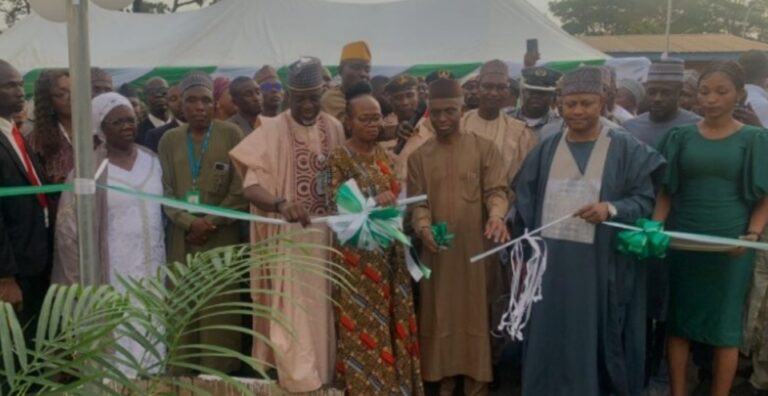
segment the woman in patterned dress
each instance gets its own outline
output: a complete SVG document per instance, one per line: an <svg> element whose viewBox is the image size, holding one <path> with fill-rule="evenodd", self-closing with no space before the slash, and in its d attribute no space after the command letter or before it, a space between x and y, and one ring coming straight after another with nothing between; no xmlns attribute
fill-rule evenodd
<svg viewBox="0 0 768 396"><path fill-rule="evenodd" d="M338 296L338 323L337 374L348 395L423 395L423 385L421 381L418 339L410 279L404 261L403 245L395 244L384 251L370 251L340 246L336 247L343 253L342 264L349 272L348 279L354 289L342 290ZM395 205L400 188L387 153L376 143L383 118L379 104L368 92L349 95L346 122L350 137L343 146L333 151L329 159L329 192L335 193L340 186L350 179L354 179L366 197L373 197L379 206Z"/></svg>

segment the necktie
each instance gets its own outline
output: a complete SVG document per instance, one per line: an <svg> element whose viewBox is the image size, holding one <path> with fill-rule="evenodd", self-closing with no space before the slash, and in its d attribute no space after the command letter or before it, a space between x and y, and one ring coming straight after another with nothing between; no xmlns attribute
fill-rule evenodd
<svg viewBox="0 0 768 396"><path fill-rule="evenodd" d="M34 186L40 186L41 183L35 172L30 158L25 145L23 137L17 127L14 126L12 130L12 135L18 148L19 148L24 166L26 170L27 178L30 184ZM41 206L47 209L48 204L47 197L41 193L36 195Z"/></svg>

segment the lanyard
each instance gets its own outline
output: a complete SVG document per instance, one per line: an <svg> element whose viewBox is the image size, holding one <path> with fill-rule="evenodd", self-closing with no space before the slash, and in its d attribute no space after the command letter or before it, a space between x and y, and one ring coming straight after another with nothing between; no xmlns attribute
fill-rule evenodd
<svg viewBox="0 0 768 396"><path fill-rule="evenodd" d="M192 179L193 190L197 192L197 182L201 171L201 167L205 153L207 150L212 131L213 123L209 126L201 145L199 160L195 155L193 142L190 134L187 134L187 140L188 158Z"/></svg>

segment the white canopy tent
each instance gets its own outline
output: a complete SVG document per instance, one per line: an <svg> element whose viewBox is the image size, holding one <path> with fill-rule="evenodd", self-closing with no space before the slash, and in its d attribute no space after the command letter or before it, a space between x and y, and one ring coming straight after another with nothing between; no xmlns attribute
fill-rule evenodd
<svg viewBox="0 0 768 396"><path fill-rule="evenodd" d="M303 55L317 56L327 65L338 65L341 46L347 42L363 39L369 43L373 56L374 74L393 75L421 65L440 67L461 64L467 66L495 58L504 59L512 65L513 75L518 71L524 55L526 38L537 38L544 61L602 61L609 57L566 33L547 17L523 0L224 0L215 5L195 11L166 14L136 14L104 10L94 5L90 9L91 55L92 64L113 70L117 82L131 81L145 75L156 67L215 67L219 74L248 75L264 64L285 65ZM0 36L0 56L23 71L68 65L66 24L50 22L34 13Z"/></svg>

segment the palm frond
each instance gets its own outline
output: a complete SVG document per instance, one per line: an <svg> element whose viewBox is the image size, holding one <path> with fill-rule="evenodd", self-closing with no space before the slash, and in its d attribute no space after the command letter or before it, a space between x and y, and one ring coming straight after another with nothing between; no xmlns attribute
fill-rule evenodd
<svg viewBox="0 0 768 396"><path fill-rule="evenodd" d="M268 338L252 329L226 324L211 324L211 319L247 315L270 320L291 332L288 319L272 307L253 301L242 301L236 296L261 295L282 299L303 309L293 297L282 292L253 285L249 289L242 286L244 280L293 282L306 287L305 277L316 277L344 290L350 288L346 268L317 256L318 251L332 256L339 253L326 246L292 242L292 238L305 232L275 236L258 244L246 244L218 248L188 256L184 263L177 262L161 267L154 276L144 279L118 277L117 286L121 293L110 286L52 286L46 296L39 317L34 349L25 344L21 327L12 307L7 304L0 305L0 373L9 385L10 395L23 395L33 388L41 394L59 394L86 395L94 392L107 395L164 395L174 388L203 395L211 393L191 381L169 375L178 370L189 370L216 378L244 394L249 394L247 386L224 373L195 363L191 358L220 358L235 359L264 375L265 363L244 354L217 345L183 344L184 335L205 330L214 330L247 336L271 346ZM136 343L143 351L141 356L136 356L122 342ZM65 385L55 380L63 374L71 378ZM317 290L318 298L332 298L325 291ZM139 381L127 372L145 380Z"/></svg>

